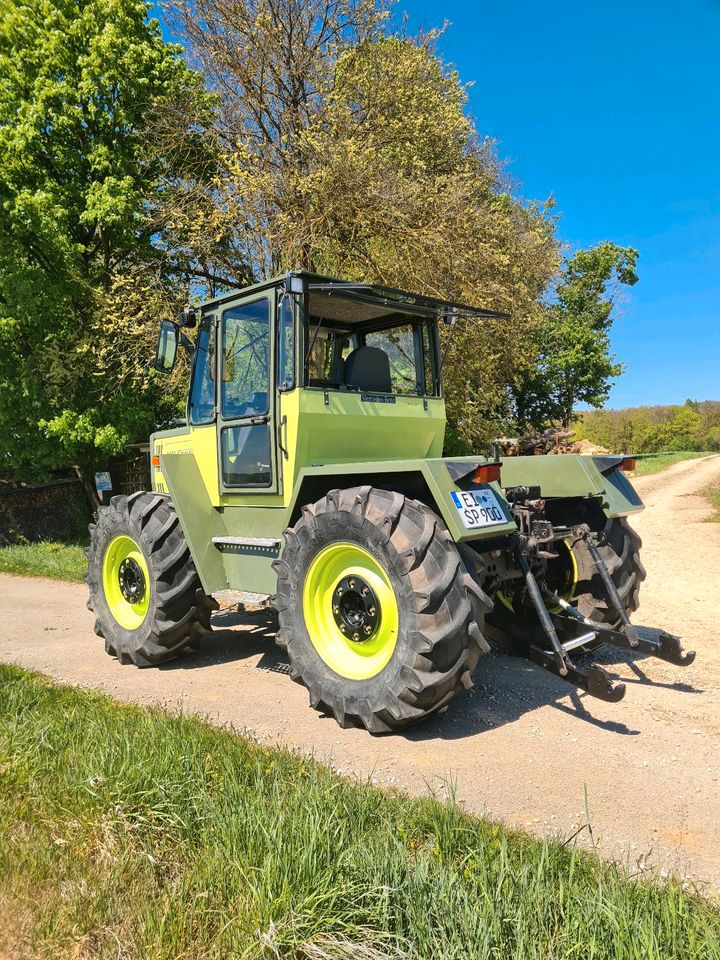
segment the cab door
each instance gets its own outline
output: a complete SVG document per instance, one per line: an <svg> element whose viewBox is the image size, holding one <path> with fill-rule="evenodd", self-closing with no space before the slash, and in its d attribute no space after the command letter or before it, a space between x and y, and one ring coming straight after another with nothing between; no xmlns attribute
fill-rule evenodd
<svg viewBox="0 0 720 960"><path fill-rule="evenodd" d="M218 356L218 450L219 482L221 494L242 493L273 493L278 491L277 459L275 445L275 392L273 388L275 291L271 289L230 303L220 311L218 334L219 347Z"/></svg>

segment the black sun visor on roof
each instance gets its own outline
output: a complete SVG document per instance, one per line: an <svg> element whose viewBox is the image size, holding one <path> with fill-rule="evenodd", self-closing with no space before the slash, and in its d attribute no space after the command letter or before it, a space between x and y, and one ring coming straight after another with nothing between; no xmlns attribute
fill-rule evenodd
<svg viewBox="0 0 720 960"><path fill-rule="evenodd" d="M368 285L329 281L317 283L309 282L307 288L309 295L309 312L311 316L348 323L361 323L399 314L407 314L421 316L443 317L449 320L469 318L509 319L509 314L412 294L390 288L378 287Z"/></svg>
<svg viewBox="0 0 720 960"><path fill-rule="evenodd" d="M360 302L345 295L317 292L310 290L308 298L308 312L311 317L348 324L361 323L377 320L407 312L404 308L394 305L390 307L377 303Z"/></svg>

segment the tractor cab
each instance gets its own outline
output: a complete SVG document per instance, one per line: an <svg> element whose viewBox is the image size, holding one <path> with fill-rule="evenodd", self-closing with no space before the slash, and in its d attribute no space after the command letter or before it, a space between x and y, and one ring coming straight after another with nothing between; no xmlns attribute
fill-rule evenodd
<svg viewBox="0 0 720 960"><path fill-rule="evenodd" d="M202 304L186 412L191 433L217 433L215 476L208 488L215 506L239 493L278 498L267 502L286 505L301 468L338 463L441 457L444 437L445 409L442 393L439 321L452 323L460 316L494 317L498 314L372 285L346 282L295 272ZM180 327L197 323L194 311L183 311L179 323L163 322L155 366L162 371L172 368L177 345L185 336ZM205 456L212 458L211 445L202 440Z"/></svg>

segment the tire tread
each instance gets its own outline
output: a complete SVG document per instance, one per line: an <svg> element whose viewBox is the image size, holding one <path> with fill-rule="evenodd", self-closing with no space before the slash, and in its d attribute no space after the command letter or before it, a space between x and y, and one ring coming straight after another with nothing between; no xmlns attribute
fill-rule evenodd
<svg viewBox="0 0 720 960"><path fill-rule="evenodd" d="M438 516L426 505L395 492L366 486L330 491L325 497L302 510L300 520L284 534L283 556L273 565L279 579L274 604L279 616L278 645L289 653L292 677L307 686L311 705L334 716L338 724L364 727L374 734L398 730L441 709L459 692L471 685L471 674L480 655L490 649L481 633L485 615L492 607L491 600L468 571L453 540ZM407 625L407 660L389 672L389 665L361 695L355 681L338 678L316 654L310 658L303 651L306 641L297 634L306 630L297 598L301 596L305 570L297 567L304 547L311 541L320 547L331 540L336 530L339 540L349 528L384 551L383 555L407 589L397 600Z"/></svg>
<svg viewBox="0 0 720 960"><path fill-rule="evenodd" d="M86 577L90 593L87 606L96 614L95 633L104 638L107 652L125 663L148 666L165 662L210 630L210 616L218 603L204 593L172 502L167 495L140 491L129 496L114 496L107 508L101 508L97 525L90 525L91 544L86 551L88 570ZM122 629L114 620L103 595L102 584L102 559L106 542L117 532L125 532L141 545L147 561L154 596L146 619L140 627L133 631Z"/></svg>

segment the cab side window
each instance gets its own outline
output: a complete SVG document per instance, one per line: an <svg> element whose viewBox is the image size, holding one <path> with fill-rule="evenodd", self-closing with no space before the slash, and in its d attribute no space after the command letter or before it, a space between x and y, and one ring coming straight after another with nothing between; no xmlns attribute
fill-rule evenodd
<svg viewBox="0 0 720 960"><path fill-rule="evenodd" d="M223 316L222 401L222 415L226 420L247 416L262 416L269 412L269 373L270 367L269 300L261 299L226 311Z"/></svg>

